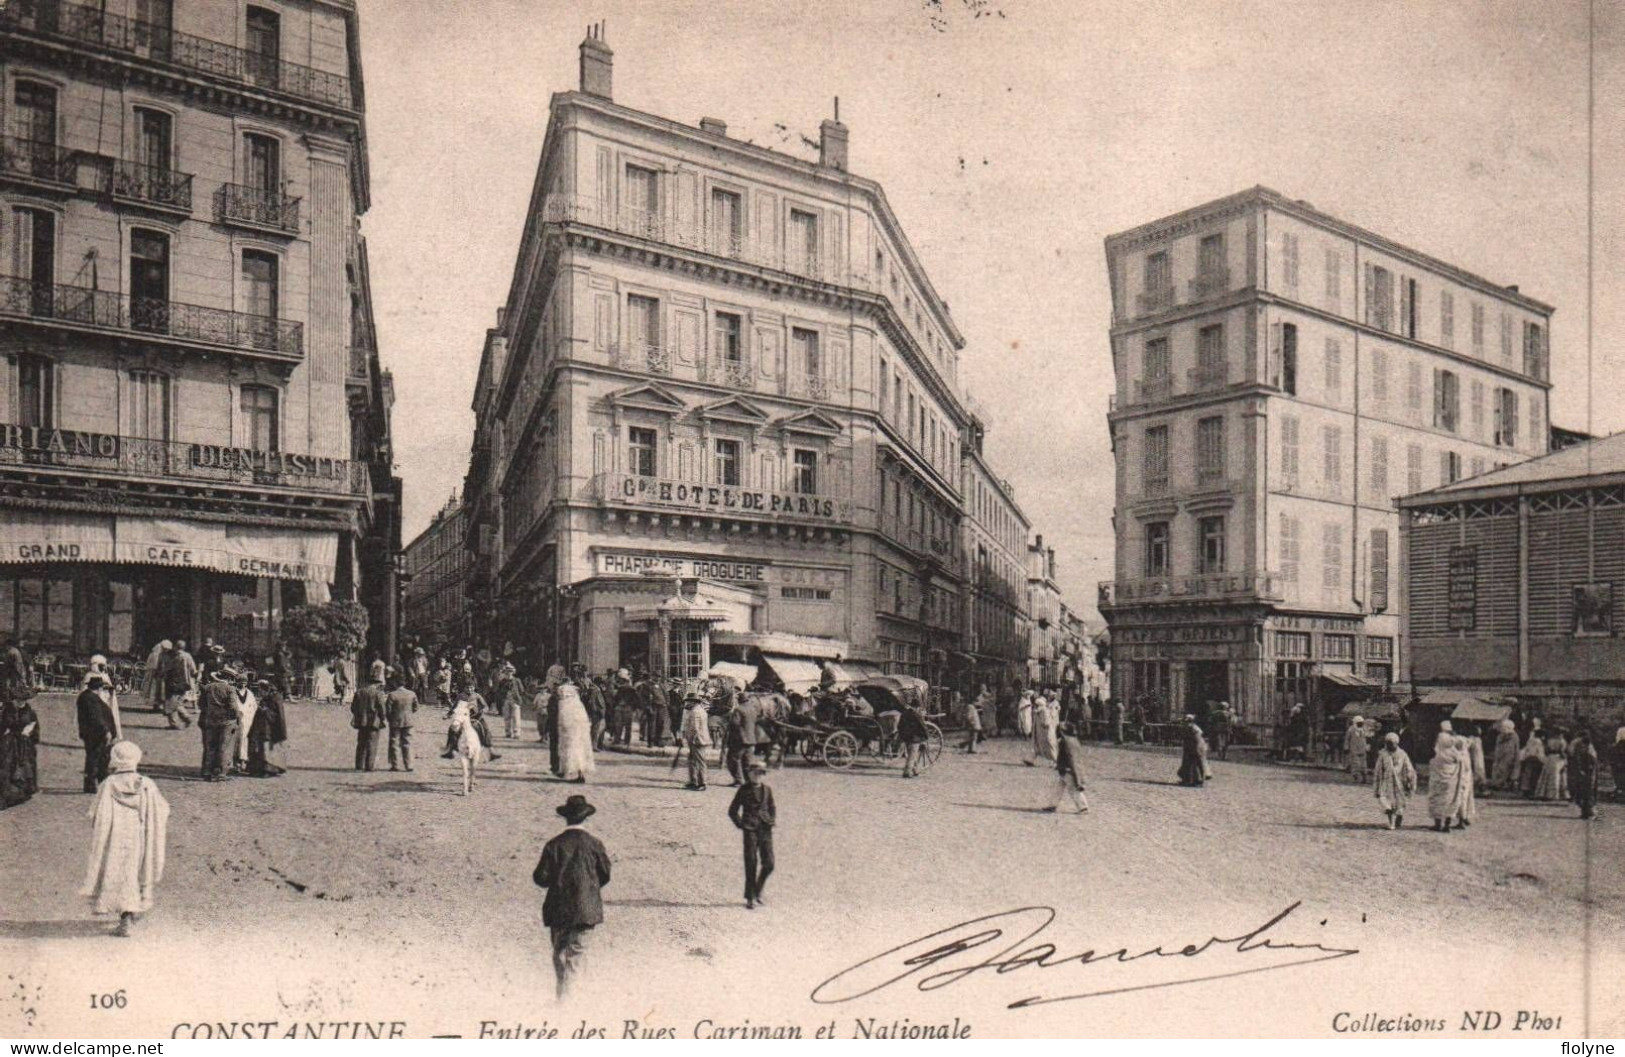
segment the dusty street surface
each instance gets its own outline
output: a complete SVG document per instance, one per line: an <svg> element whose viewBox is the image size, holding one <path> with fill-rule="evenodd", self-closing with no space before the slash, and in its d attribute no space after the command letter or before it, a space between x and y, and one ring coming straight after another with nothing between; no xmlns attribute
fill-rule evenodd
<svg viewBox="0 0 1625 1057"><path fill-rule="evenodd" d="M156 908L130 940L111 939L76 896L89 832L69 700L43 702L42 795L0 816L0 960L6 967L0 1034L38 1037L191 1036L246 1022L280 1036L296 1025L349 1037L356 1023L403 1022L408 1037L523 1027L671 1030L680 1037L749 1024L854 1033L857 1022L969 1023L973 1034L1327 1035L1367 1018L1441 1022L1440 1034L1457 1034L1467 1010L1498 1011L1502 1030L1545 1024L1544 1035L1582 1036L1589 998L1590 1036L1625 1033L1624 808L1605 804L1602 822L1582 825L1571 805L1488 800L1470 831L1442 837L1424 829L1425 802L1413 800L1410 830L1387 833L1369 790L1329 773L1214 761L1215 781L1198 791L1174 784L1175 756L1155 751L1088 747L1090 814L1046 815L1051 775L1022 766L1018 742L995 742L984 756L949 755L920 781L901 781L898 767L865 760L844 774L795 762L768 775L779 805L778 862L763 909L743 908L739 839L726 818L726 773L714 767L710 792L687 792L664 760L604 753L587 794L599 809L590 824L615 859L605 924L588 952L591 987L565 1009L556 1004L533 867L570 787L549 780L545 747L506 740L471 798L457 796L454 765L437 757L443 725L433 711L418 726L415 773L354 773L347 708L294 704L282 779L198 783L198 733L165 731L160 716L126 712L126 729L172 805L168 870ZM923 975L993 957L1044 923L1038 911L960 931L959 937L1002 927L1005 940L873 991L909 971L902 954L825 986L821 1004L810 997L821 982L870 957L965 921L1023 907L1054 907L1054 924L1002 957L1049 942L1052 962L1082 953L1194 948L1190 956L983 971L916 989ZM1100 991L1117 993L1009 1010L1011 1002ZM123 990L125 1008L93 1012L91 996ZM1250 944L1239 940L1298 902L1302 905Z"/></svg>

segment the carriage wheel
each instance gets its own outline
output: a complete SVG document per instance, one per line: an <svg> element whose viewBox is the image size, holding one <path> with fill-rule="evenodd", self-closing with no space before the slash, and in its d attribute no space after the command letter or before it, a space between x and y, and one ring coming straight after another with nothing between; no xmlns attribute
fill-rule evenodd
<svg viewBox="0 0 1625 1057"><path fill-rule="evenodd" d="M935 723L926 722L927 739L924 746L923 758L927 766L935 764L943 752L944 738L941 730Z"/></svg>
<svg viewBox="0 0 1625 1057"><path fill-rule="evenodd" d="M858 740L847 731L836 731L826 738L822 747L822 754L825 764L834 769L846 769L851 767L855 760L858 750Z"/></svg>
<svg viewBox="0 0 1625 1057"><path fill-rule="evenodd" d="M800 751L803 758L807 763L814 764L819 762L821 758L820 745L813 732L797 733L800 743Z"/></svg>

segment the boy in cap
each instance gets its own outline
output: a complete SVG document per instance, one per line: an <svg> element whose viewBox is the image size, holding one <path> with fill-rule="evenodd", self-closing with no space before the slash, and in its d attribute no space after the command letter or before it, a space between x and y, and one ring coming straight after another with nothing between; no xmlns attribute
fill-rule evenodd
<svg viewBox="0 0 1625 1057"><path fill-rule="evenodd" d="M547 842L532 876L535 884L547 890L543 906L544 925L549 928L556 979L557 998L564 999L583 967L587 936L593 928L604 921L601 887L610 882L611 863L603 843L584 829L585 820L596 812L585 796L576 793L555 810L566 822L565 830Z"/></svg>
<svg viewBox="0 0 1625 1057"><path fill-rule="evenodd" d="M685 707L680 736L688 751L688 782L685 788L692 790L705 790L707 786L707 762L704 751L711 745L709 726L709 713L704 699L697 694L691 693L685 697Z"/></svg>
<svg viewBox="0 0 1625 1057"><path fill-rule="evenodd" d="M763 902L762 890L775 865L772 840L773 828L776 823L776 810L772 791L762 780L767 765L753 755L748 755L744 763L745 784L739 787L728 810L730 820L742 831L745 878L745 896L747 909L753 909Z"/></svg>

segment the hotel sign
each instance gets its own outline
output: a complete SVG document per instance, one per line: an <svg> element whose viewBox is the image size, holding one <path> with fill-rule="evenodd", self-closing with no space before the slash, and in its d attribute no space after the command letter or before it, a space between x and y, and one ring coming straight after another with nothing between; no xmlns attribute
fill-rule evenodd
<svg viewBox="0 0 1625 1057"><path fill-rule="evenodd" d="M605 475L603 499L616 503L653 506L691 513L730 515L739 514L779 519L802 519L841 524L849 520L845 505L827 496L785 492L774 492L730 486L697 483L623 473Z"/></svg>

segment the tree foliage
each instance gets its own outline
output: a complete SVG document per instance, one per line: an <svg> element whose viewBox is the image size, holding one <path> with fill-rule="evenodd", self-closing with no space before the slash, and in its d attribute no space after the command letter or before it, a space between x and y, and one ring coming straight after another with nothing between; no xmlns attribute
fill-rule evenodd
<svg viewBox="0 0 1625 1057"><path fill-rule="evenodd" d="M303 606L290 610L284 618L281 627L282 640L298 655L311 660L325 660L359 651L365 645L369 626L369 615L361 604L349 601L336 601L323 604Z"/></svg>

